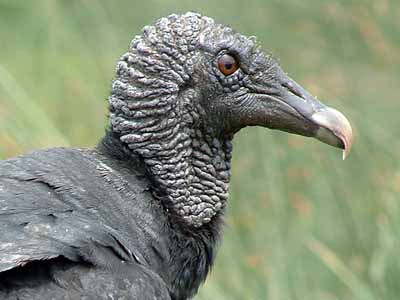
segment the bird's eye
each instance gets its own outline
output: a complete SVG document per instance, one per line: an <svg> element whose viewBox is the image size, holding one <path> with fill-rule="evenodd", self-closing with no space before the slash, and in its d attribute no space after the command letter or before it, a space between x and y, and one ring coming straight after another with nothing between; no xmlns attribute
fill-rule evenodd
<svg viewBox="0 0 400 300"><path fill-rule="evenodd" d="M233 56L229 54L223 54L218 60L218 65L219 69L223 74L227 76L233 74L239 67L239 65L237 59Z"/></svg>

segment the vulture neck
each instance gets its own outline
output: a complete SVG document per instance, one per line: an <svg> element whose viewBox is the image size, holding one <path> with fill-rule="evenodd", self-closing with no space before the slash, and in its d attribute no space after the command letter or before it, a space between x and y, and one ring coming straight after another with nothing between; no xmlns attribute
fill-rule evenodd
<svg viewBox="0 0 400 300"><path fill-rule="evenodd" d="M143 145L143 141L136 143L137 139L131 139L132 134L121 136L109 132L104 140L110 140L110 135L114 135L113 139L118 138L118 142L131 157L139 159L143 162L149 176L151 189L154 197L160 200L165 208L171 223L179 223L185 228L198 228L212 221L212 219L223 213L227 201L230 176L230 165L232 148L231 137L227 136L216 137L206 129L193 129L178 122L173 128L161 130Z"/></svg>
<svg viewBox="0 0 400 300"><path fill-rule="evenodd" d="M144 160L150 171L153 181L153 189L155 197L160 199L168 210L170 215L177 221L182 221L184 226L186 226L198 228L205 224L210 223L213 218L222 213L226 205L227 200L230 175L230 168L231 152L232 148L230 139L220 138L216 138L200 130L188 130L184 135L179 129L177 135L182 134L181 147L177 147L171 156L160 156L155 159ZM170 141L175 138L171 136L164 144L167 148Z"/></svg>
<svg viewBox="0 0 400 300"><path fill-rule="evenodd" d="M154 196L159 199L167 210L170 217L186 226L197 228L210 222L216 216L221 213L226 205L230 175L230 165L232 146L231 142L232 136L216 132L212 125L207 123L210 118L200 104L201 95L191 88L179 90L177 86L160 81L159 85L163 88L149 89L138 88L139 84L116 79L113 84L113 89L109 98L110 106L110 118L111 130L123 144L124 148L131 152L132 156L141 158L148 171ZM125 63L121 63L120 68L126 68Z"/></svg>

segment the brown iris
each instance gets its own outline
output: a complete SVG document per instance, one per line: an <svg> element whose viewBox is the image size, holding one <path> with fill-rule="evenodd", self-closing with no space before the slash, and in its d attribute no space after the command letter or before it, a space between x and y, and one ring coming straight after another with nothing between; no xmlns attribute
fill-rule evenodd
<svg viewBox="0 0 400 300"><path fill-rule="evenodd" d="M218 65L219 69L223 74L227 76L233 74L238 68L238 63L235 57L229 54L223 54L218 60Z"/></svg>

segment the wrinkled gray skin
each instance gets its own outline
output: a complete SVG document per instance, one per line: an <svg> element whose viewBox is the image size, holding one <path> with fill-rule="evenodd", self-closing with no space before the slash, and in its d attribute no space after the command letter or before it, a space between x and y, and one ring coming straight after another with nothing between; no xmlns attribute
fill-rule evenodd
<svg viewBox="0 0 400 300"><path fill-rule="evenodd" d="M191 13L180 16L172 15L144 28L142 35L134 38L128 51L119 61L109 100L110 126L99 146L94 149L48 149L0 162L0 299L189 299L196 293L200 284L205 278L214 259L222 216L227 200L233 135L243 127L256 125L283 130L308 136L314 136L319 127L307 117L323 107L282 72L277 63L258 48L254 39L247 38L222 25L215 24L212 19ZM240 69L230 76L224 76L217 67L217 60L223 53L230 53L240 61Z"/></svg>

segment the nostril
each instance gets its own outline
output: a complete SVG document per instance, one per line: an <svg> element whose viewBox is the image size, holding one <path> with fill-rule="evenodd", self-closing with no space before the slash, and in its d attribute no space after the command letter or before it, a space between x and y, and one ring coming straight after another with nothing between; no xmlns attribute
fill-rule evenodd
<svg viewBox="0 0 400 300"><path fill-rule="evenodd" d="M281 85L287 89L292 93L297 96L303 99L304 99L304 95L295 87L293 83L289 81L290 82L285 82L281 84Z"/></svg>

